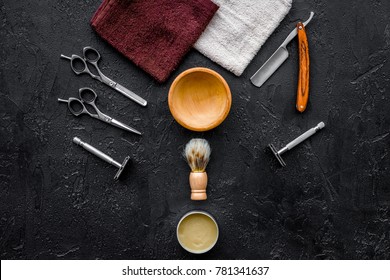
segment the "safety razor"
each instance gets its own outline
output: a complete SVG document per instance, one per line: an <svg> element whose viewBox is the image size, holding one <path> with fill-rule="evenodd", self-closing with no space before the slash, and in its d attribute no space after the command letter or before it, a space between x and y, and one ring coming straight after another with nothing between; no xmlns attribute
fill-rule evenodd
<svg viewBox="0 0 390 280"><path fill-rule="evenodd" d="M268 145L271 150L275 156L276 158L283 167L287 165L286 164L281 156L281 155L295 147L297 145L304 141L308 138L315 134L316 132L325 127L325 126L324 122L320 122L317 126L310 129L290 142L284 147L278 151L276 149L272 143Z"/></svg>
<svg viewBox="0 0 390 280"><path fill-rule="evenodd" d="M114 180L118 180L124 169L130 159L128 155L124 160L122 164L121 164L99 150L87 143L82 141L79 137L73 137L73 142L98 157L110 164L113 165L118 168L118 170L114 176Z"/></svg>

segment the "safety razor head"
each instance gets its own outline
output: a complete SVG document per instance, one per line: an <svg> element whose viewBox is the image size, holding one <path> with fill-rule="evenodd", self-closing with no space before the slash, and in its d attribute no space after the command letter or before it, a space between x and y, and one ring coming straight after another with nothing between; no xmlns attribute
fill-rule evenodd
<svg viewBox="0 0 390 280"><path fill-rule="evenodd" d="M130 159L130 158L128 155L124 160L121 166L114 177L114 180L118 180L121 175L127 164Z"/></svg>
<svg viewBox="0 0 390 280"><path fill-rule="evenodd" d="M268 145L271 150L283 168L284 166L285 168L286 164L282 158L281 156L273 145L274 144L270 144Z"/></svg>

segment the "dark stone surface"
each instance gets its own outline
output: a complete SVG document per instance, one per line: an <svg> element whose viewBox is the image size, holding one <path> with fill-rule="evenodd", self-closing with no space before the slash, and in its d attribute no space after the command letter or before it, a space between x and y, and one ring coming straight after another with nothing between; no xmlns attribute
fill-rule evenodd
<svg viewBox="0 0 390 280"><path fill-rule="evenodd" d="M96 36L89 25L89 20L99 4L99 0L65 1L59 0L21 1L1 0L0 59L0 255L2 259L133 259L137 258L190 259L200 258L215 259L390 259L390 158L389 154L390 132L389 100L390 2L386 0L330 1L294 1L292 10L252 62L241 77L236 77L193 50L186 57L167 83L160 85ZM172 119L167 104L167 92L172 81L180 72L195 66L205 66L220 72L230 84L233 97L231 113L222 125L208 133L195 133L182 128ZM291 57L260 90L250 84L249 78L273 52L300 19L306 19L312 9L317 14L307 29L311 53L311 102L303 115L294 110L298 60L296 39L289 46ZM215 216L220 226L220 240L212 251L199 257L186 253L176 241L175 228L181 216L191 209L205 209ZM68 62L60 59L60 54L80 53L85 45L92 45L102 52L101 66L106 74L149 100L148 108L141 107L87 76L77 77L71 70ZM208 170L209 177L208 200L204 202L189 201L188 167L181 156L182 147L193 137L203 137L209 140L213 150ZM77 96L77 89L88 85L99 93L98 105L103 111L143 131L141 138L87 117L75 118L56 98ZM122 182L113 182L115 169L73 144L71 138L76 135L119 160L130 154L133 163L127 176ZM281 169L266 148L267 143L274 143L278 148L320 121L327 123L325 129L284 156L288 167Z"/></svg>

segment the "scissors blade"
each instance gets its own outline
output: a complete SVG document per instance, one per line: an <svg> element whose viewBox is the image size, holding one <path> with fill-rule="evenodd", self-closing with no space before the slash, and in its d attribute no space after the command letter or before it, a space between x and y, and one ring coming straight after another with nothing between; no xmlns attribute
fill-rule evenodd
<svg viewBox="0 0 390 280"><path fill-rule="evenodd" d="M130 90L121 85L117 83L116 83L114 87L114 89L121 93L130 99L143 106L145 106L147 105L147 101L142 98Z"/></svg>
<svg viewBox="0 0 390 280"><path fill-rule="evenodd" d="M110 123L115 126L123 129L127 131L132 132L139 135L142 135L142 133L135 129L131 127L130 127L123 123L114 119L113 120L112 118Z"/></svg>
<svg viewBox="0 0 390 280"><path fill-rule="evenodd" d="M142 98L130 90L126 88L118 83L109 78L99 71L99 73L102 82L114 89L130 99L139 104L143 106L145 106L147 105L147 101ZM99 68L96 65L97 69Z"/></svg>

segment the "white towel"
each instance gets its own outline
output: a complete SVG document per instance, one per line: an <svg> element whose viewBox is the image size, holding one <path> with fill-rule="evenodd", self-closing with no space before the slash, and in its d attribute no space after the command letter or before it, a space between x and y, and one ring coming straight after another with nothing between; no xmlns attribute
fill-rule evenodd
<svg viewBox="0 0 390 280"><path fill-rule="evenodd" d="M273 32L289 11L293 0L211 0L220 6L220 7L208 26L194 46L201 53L239 77L268 38Z"/></svg>

